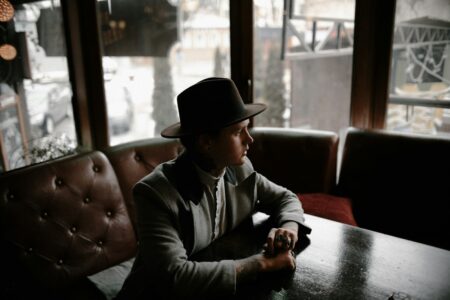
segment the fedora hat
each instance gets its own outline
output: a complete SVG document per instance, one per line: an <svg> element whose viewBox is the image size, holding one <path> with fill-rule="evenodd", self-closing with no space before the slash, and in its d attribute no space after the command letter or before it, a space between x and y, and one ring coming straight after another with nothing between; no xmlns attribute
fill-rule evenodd
<svg viewBox="0 0 450 300"><path fill-rule="evenodd" d="M211 77L203 80L193 85L182 92L178 95L177 100L180 122L179 122L168 127L161 132L162 136L168 138L176 138L194 134L202 133L223 128L247 119L260 113L267 108L263 103L245 104L242 99L233 81L226 78Z"/></svg>

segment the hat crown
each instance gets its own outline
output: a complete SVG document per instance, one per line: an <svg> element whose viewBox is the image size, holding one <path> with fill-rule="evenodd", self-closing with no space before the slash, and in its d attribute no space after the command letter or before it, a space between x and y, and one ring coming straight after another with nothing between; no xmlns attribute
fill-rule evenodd
<svg viewBox="0 0 450 300"><path fill-rule="evenodd" d="M234 83L230 79L222 78L209 78L199 82L182 92L177 98L181 127L185 130L196 132L204 131L206 129L216 129L220 128L246 115L246 111L243 101Z"/></svg>
<svg viewBox="0 0 450 300"><path fill-rule="evenodd" d="M180 122L170 126L161 132L162 137L174 138L192 134L202 133L223 128L251 117L265 110L266 106L263 104L244 104L242 99L233 81L227 78L210 77L201 81L188 88L178 95L177 100Z"/></svg>

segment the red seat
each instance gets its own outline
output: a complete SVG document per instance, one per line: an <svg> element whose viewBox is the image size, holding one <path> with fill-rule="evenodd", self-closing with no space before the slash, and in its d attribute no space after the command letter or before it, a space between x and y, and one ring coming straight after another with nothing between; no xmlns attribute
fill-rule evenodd
<svg viewBox="0 0 450 300"><path fill-rule="evenodd" d="M305 194L299 194L297 195L301 201L305 213L336 221L339 222L350 225L357 226L357 224L354 218L352 210L352 204L350 199L342 197L334 196L329 194L321 193L309 193Z"/></svg>

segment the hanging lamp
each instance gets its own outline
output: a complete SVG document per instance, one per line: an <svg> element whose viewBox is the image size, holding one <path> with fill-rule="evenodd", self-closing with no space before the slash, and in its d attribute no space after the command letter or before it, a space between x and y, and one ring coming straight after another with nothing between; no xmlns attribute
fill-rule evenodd
<svg viewBox="0 0 450 300"><path fill-rule="evenodd" d="M0 46L0 57L5 60L9 61L14 59L17 55L17 51L15 47L9 44L4 44Z"/></svg>
<svg viewBox="0 0 450 300"><path fill-rule="evenodd" d="M14 14L14 8L11 3L7 0L0 0L0 22L7 22L11 20L13 18Z"/></svg>

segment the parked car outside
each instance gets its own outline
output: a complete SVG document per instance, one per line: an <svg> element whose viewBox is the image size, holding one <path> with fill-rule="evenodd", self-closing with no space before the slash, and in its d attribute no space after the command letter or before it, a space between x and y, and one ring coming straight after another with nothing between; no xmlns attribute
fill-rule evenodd
<svg viewBox="0 0 450 300"><path fill-rule="evenodd" d="M65 82L63 83L33 83L25 85L25 90L28 112L31 128L34 131L38 131L36 138L48 135L54 132L55 126L67 117L72 115L72 102L71 104L72 93L69 82Z"/></svg>
<svg viewBox="0 0 450 300"><path fill-rule="evenodd" d="M25 89L28 112L33 139L37 139L53 134L57 126L66 118L72 116L72 91L68 82L66 83L33 83L25 85ZM133 121L133 113L131 95L127 87L122 84L118 81L110 81L105 81L105 90L107 102L107 108L109 129L111 135L117 135L125 133L131 129L131 125Z"/></svg>

